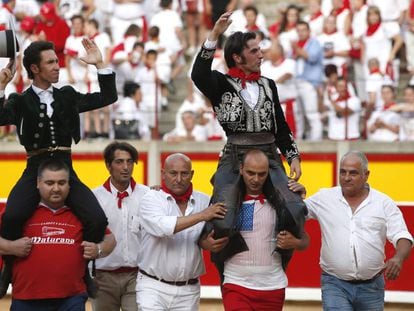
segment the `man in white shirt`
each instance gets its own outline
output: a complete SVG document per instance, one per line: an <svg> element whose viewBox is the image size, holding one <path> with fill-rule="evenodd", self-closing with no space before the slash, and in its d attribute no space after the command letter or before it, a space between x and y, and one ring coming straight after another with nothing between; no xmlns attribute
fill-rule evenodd
<svg viewBox="0 0 414 311"><path fill-rule="evenodd" d="M395 203L386 195L374 189L370 188L367 182L369 176L368 161L365 155L358 151L350 151L343 156L340 163L339 178L340 186L321 190L304 201L309 209L309 217L318 220L322 233L322 244L320 262L322 273L321 281L323 310L384 310L384 276L391 281L399 277L403 261L409 256L414 238L408 231L402 214ZM393 257L384 262L385 255L384 251L385 243L387 239L394 245L396 252ZM291 189L295 190L298 185L292 182Z"/></svg>
<svg viewBox="0 0 414 311"><path fill-rule="evenodd" d="M138 152L133 146L126 142L113 142L105 148L103 153L105 164L110 176L103 185L93 190L108 219L108 227L115 236L118 244L110 256L96 260L96 280L98 287L97 297L93 301L94 311L114 310L133 311L137 309L135 288L138 270L137 262L140 246L137 235L139 224L138 205L145 193L150 189L146 186L137 184L132 176L134 166L138 161Z"/></svg>
<svg viewBox="0 0 414 311"><path fill-rule="evenodd" d="M223 303L226 311L251 310L271 310L275 311L282 310L285 297L285 289L287 285L287 278L279 249L305 249L309 244L308 236L304 233L301 239L295 238L292 233L285 230L279 231L280 217L285 207L270 182L269 175L269 159L263 151L256 149L247 151L240 166L240 178L233 188L229 190L228 195L234 198L239 207L235 221L235 227L236 233L231 237L226 247L216 255L220 259L215 262L223 265L222 277L223 283L222 289ZM201 246L205 247L202 239ZM230 249L237 250L232 253ZM219 271L222 268L218 265Z"/></svg>
<svg viewBox="0 0 414 311"><path fill-rule="evenodd" d="M139 206L141 231L140 236L140 246L143 251L139 254L138 265L140 269L138 274L137 285L137 301L139 310L198 310L199 306L200 292L199 276L205 271L200 247L197 244L205 222L215 218L223 219L226 212L223 204L219 203L209 206L209 197L203 193L193 190L191 181L194 173L192 169L191 161L185 154L175 153L166 158L162 172L162 183L160 191L150 190L143 198ZM227 238L214 240L211 236L209 240L212 249L221 249L227 243Z"/></svg>

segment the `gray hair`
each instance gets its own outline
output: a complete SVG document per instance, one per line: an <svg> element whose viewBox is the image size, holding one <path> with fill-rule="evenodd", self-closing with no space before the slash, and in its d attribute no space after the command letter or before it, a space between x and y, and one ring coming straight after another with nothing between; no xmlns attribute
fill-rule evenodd
<svg viewBox="0 0 414 311"><path fill-rule="evenodd" d="M344 154L341 159L341 164L345 158L351 155L353 155L359 158L361 165L361 169L362 167L363 171L368 171L368 160L366 156L363 152L355 150L351 150Z"/></svg>

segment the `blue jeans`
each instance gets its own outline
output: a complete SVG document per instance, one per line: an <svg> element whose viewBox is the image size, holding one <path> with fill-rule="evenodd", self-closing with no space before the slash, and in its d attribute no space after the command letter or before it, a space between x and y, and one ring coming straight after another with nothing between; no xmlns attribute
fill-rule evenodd
<svg viewBox="0 0 414 311"><path fill-rule="evenodd" d="M384 279L383 275L379 275L369 282L356 284L344 281L326 273L322 273L321 277L322 297L323 310L326 311L336 310L345 311L380 311L384 309Z"/></svg>
<svg viewBox="0 0 414 311"><path fill-rule="evenodd" d="M12 302L10 310L13 311L85 311L85 304L88 297L86 293L65 298L49 299L40 299L26 300L12 299Z"/></svg>

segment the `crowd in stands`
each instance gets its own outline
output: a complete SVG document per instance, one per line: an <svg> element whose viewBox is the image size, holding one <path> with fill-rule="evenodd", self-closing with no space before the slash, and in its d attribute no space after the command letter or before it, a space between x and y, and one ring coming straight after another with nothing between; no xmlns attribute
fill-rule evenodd
<svg viewBox="0 0 414 311"><path fill-rule="evenodd" d="M118 102L110 107L84 114L82 137L86 139L109 138L150 140L159 138L159 115L173 113L168 107L168 98L177 91L175 81L181 74L187 77L187 95L176 115L176 127L162 138L168 142L216 140L225 139L225 135L215 118L213 110L191 81L188 70L200 45L216 20L223 12L231 10L233 21L226 34L238 31L255 31L264 54L261 74L275 80L287 121L297 140L353 140L364 139L376 141L414 140L414 77L414 24L414 0L318 0L278 1L269 9L277 13L276 21L267 19L254 0L141 0L57 0L53 1L19 0L3 0L0 10L0 30L10 28L10 19L18 31L21 52L34 40L48 40L54 43L61 68L59 86L70 84L81 92L95 92L98 87L96 69L83 63L80 58L85 54L80 40L86 35L96 42L104 56L105 62L117 73ZM12 92L21 92L31 84L19 58L15 78L6 91L6 96ZM218 44L212 69L227 72L222 49L226 37ZM6 137L15 129L1 127L0 136ZM4 68L9 59L0 58L0 67ZM400 83L400 72L409 77Z"/></svg>

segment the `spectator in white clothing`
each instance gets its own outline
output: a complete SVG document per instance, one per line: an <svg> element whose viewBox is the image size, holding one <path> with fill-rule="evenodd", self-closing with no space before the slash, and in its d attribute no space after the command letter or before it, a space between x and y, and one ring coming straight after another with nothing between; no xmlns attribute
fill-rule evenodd
<svg viewBox="0 0 414 311"><path fill-rule="evenodd" d="M220 202L208 207L210 197L193 189L191 181L194 173L190 159L184 154L175 153L167 157L161 172L162 176L161 190L150 190L143 198L139 206L141 231L140 236L140 245L144 251L140 253L138 261L139 270L137 282L137 301L139 310L198 310L199 306L200 292L199 278L205 271L200 247L198 241L205 222L215 218L224 218L226 210ZM209 246L203 245L211 250L219 250L225 246L228 240L227 238L215 239L209 237Z"/></svg>
<svg viewBox="0 0 414 311"><path fill-rule="evenodd" d="M208 136L207 130L204 125L197 124L197 115L192 111L186 111L181 114L182 122L184 128L176 128L169 132L164 135L163 140L169 142L174 142L174 143L178 142L191 141L202 142L207 140Z"/></svg>
<svg viewBox="0 0 414 311"><path fill-rule="evenodd" d="M330 104L328 107L328 138L332 140L355 140L360 137L359 124L361 109L361 104L359 99L354 95L353 97L348 91L347 81L343 78L339 78L336 84L337 97L330 96Z"/></svg>
<svg viewBox="0 0 414 311"><path fill-rule="evenodd" d="M400 125L401 119L399 114L391 109L396 105L395 96L395 88L391 85L383 85L381 89L381 95L383 103L383 109L374 111L367 123L368 130L367 132L368 136L368 140L375 141L389 141L387 142L397 141L399 138Z"/></svg>
<svg viewBox="0 0 414 311"><path fill-rule="evenodd" d="M97 296L92 302L94 310L115 310L132 311L137 310L136 295L135 289L138 270L137 261L139 253L141 249L138 238L139 220L138 205L144 195L149 189L148 187L137 183L132 176L134 167L138 160L138 152L130 143L116 141L107 145L103 153L105 164L110 176L104 183L93 191L108 219L108 227L115 237L117 244L111 255L96 260L96 280L98 287Z"/></svg>

